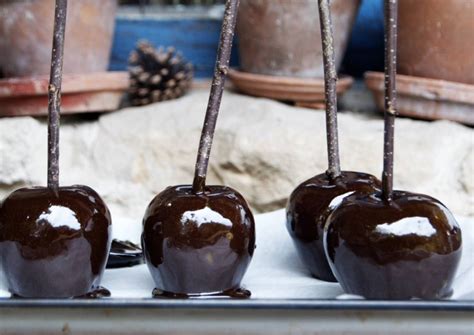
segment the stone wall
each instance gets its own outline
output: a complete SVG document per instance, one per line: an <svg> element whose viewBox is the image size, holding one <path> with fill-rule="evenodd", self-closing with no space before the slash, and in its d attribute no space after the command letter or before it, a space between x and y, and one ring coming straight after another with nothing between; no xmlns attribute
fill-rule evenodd
<svg viewBox="0 0 474 335"><path fill-rule="evenodd" d="M61 132L61 183L66 184L86 184L96 189L106 200L114 214L140 220L147 205L154 195L169 185L191 183L200 131L208 95L208 91L196 91L181 99L138 108L128 109L105 115L94 121L71 121L65 118ZM289 106L273 101L248 97L226 92L224 99L212 154L208 182L226 184L239 190L255 210L262 212L283 207L288 196L298 183L326 169L326 146L324 113ZM441 200L457 214L474 216L473 147L474 143L473 130L464 126L449 122L428 122L398 119L396 129L396 145L395 184L397 188L429 194ZM0 196L4 196L14 188L24 185L44 185L46 177L46 121L29 118L0 119ZM360 114L341 113L339 118L341 139L342 169L368 172L380 176L382 165L383 123L381 119L370 119Z"/></svg>

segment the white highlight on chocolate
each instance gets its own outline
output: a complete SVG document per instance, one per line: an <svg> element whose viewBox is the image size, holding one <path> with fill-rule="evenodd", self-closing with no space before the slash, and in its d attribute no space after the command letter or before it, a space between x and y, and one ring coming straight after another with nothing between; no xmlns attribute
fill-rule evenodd
<svg viewBox="0 0 474 335"><path fill-rule="evenodd" d="M181 218L180 223L184 224L189 221L195 222L199 228L203 224L215 223L222 224L228 227L232 227L232 222L210 208L206 207L199 210L192 211L188 211L184 212Z"/></svg>
<svg viewBox="0 0 474 335"><path fill-rule="evenodd" d="M437 233L433 227L428 219L424 217L408 217L392 223L387 223L376 226L376 232L386 235L388 234L398 236L414 235L421 236L429 237Z"/></svg>
<svg viewBox="0 0 474 335"><path fill-rule="evenodd" d="M330 202L329 206L328 206L330 210L332 210L339 206L344 199L349 196L356 192L354 191L350 191L336 197Z"/></svg>
<svg viewBox="0 0 474 335"><path fill-rule="evenodd" d="M81 226L79 222L76 217L76 214L70 209L66 207L60 206L51 206L47 212L43 212L38 218L37 222L44 220L48 222L51 226L56 227L67 227L71 229L80 230Z"/></svg>

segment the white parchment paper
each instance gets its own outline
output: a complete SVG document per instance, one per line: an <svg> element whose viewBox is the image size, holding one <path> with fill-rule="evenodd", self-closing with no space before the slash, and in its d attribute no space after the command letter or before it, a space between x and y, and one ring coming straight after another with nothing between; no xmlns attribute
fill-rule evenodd
<svg viewBox="0 0 474 335"><path fill-rule="evenodd" d="M342 289L339 284L320 281L312 278L299 260L291 240L286 230L284 209L270 213L257 215L256 222L257 248L250 266L243 282L243 286L252 292L252 299L345 299ZM102 285L112 291L112 298L149 298L155 285L145 264L135 267L122 269L106 270ZM452 299L468 300L474 300L474 219L458 217L457 219L462 229L464 250L460 266L457 272ZM114 237L140 243L141 223L134 220L119 218L114 221ZM4 287L0 287L0 297L9 297Z"/></svg>

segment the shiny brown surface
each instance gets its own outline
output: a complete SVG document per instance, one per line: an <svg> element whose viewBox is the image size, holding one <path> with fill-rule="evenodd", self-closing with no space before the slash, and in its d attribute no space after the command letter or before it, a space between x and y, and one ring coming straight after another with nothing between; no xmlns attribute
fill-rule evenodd
<svg viewBox="0 0 474 335"><path fill-rule="evenodd" d="M394 191L391 203L384 202L379 193L368 195L355 195L347 197L328 219L325 235L326 249L331 267L338 280L346 292L363 296L370 299L393 299L402 300L414 298L427 299L438 299L448 297L452 294L451 286L461 257L462 241L460 228L449 210L437 200L425 195L399 191Z"/></svg>
<svg viewBox="0 0 474 335"><path fill-rule="evenodd" d="M206 186L204 193L194 194L190 185L169 187L152 200L146 212L143 223L142 245L148 267L156 284L157 289L175 297L186 297L194 295L226 292L239 289L241 280L249 264L255 248L255 227L253 215L243 197L233 189L223 186Z"/></svg>
<svg viewBox="0 0 474 335"><path fill-rule="evenodd" d="M189 294L166 292L155 288L152 293L153 298L172 299L178 299L201 298L212 298L216 299L222 298L245 299L249 298L251 296L251 292L248 290L240 288L227 290L225 291L214 293Z"/></svg>
<svg viewBox="0 0 474 335"><path fill-rule="evenodd" d="M100 196L87 186L60 187L57 195L47 188L42 187L18 189L5 199L0 210L0 257L7 286L13 295L31 298L64 298L84 296L97 291L106 263L111 241L111 219L109 211ZM107 295L104 290L100 289L98 295Z"/></svg>
<svg viewBox="0 0 474 335"><path fill-rule="evenodd" d="M336 281L327 261L323 244L323 238L324 226L327 218L334 208L342 199L336 198L350 192L373 192L375 188L380 187L380 181L375 177L371 175L363 173L343 171L341 177L334 182L324 173L316 176L304 182L295 189L291 195L287 207L287 228L293 240L294 244L301 259L313 276L319 279L330 281Z"/></svg>

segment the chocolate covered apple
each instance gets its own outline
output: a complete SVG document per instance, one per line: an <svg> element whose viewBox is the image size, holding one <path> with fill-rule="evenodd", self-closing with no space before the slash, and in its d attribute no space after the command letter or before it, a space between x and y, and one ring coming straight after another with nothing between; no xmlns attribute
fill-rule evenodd
<svg viewBox="0 0 474 335"><path fill-rule="evenodd" d="M461 231L451 212L439 201L426 195L400 191L393 191L393 177L394 121L396 113L396 78L397 0L386 0L386 61L384 169L382 191L377 191L370 194L354 194L344 199L328 218L325 236L325 246L330 265L337 279L347 293L359 295L371 299L439 299L449 297L452 293L451 286L461 257L462 243Z"/></svg>
<svg viewBox="0 0 474 335"><path fill-rule="evenodd" d="M7 196L0 209L0 240L1 260L4 276L9 290L13 296L28 298L51 298L94 297L110 295L108 291L99 287L100 282L106 263L111 241L111 220L109 211L100 196L93 190L86 186L60 187L58 162L59 156L59 127L62 66L67 7L67 0L57 0L56 4L51 73L49 90L48 165L48 187L22 188Z"/></svg>
<svg viewBox="0 0 474 335"><path fill-rule="evenodd" d="M156 284L156 288L153 293L155 297L165 297L182 298L204 296L223 296L245 298L249 296L250 292L240 288L240 283L252 257L255 246L255 226L253 216L244 198L236 191L226 186L206 186L205 182L210 152L229 62L239 0L227 0L215 71L207 110L200 142L193 185L185 185L170 187L154 198L147 209L143 222L142 245L148 267Z"/></svg>
<svg viewBox="0 0 474 335"><path fill-rule="evenodd" d="M335 180L326 174L320 174L304 182L295 189L291 195L287 207L287 229L292 237L295 246L301 259L311 273L315 278L327 281L336 281L327 261L323 241L325 224L329 215L345 196L355 193L369 193L378 187L380 183L374 176L364 173L344 171Z"/></svg>
<svg viewBox="0 0 474 335"><path fill-rule="evenodd" d="M329 218L326 246L330 263L338 280L346 292L363 296L370 299L394 299L401 300L414 298L427 299L437 299L449 297L452 293L451 287L461 255L462 245L461 232L453 216L446 207L437 200L425 195L399 191L393 191L390 201L386 201L381 193L360 196L354 195L345 199Z"/></svg>
<svg viewBox="0 0 474 335"><path fill-rule="evenodd" d="M240 290L240 283L253 255L255 241L254 222L253 217L243 197L233 189L223 186L206 186L203 192L195 192L192 187L184 185L166 189L155 198L147 209L144 220L143 247L148 265L156 284L158 294L178 295L222 294L235 295L246 294Z"/></svg>
<svg viewBox="0 0 474 335"><path fill-rule="evenodd" d="M291 194L287 206L287 228L292 238L300 258L314 277L327 281L336 281L327 261L323 244L324 227L328 216L334 208L345 196L355 193L369 193L380 187L380 181L374 176L365 173L346 171L341 171L339 157L337 126L337 96L336 91L337 75L335 61L334 47L329 0L318 0L319 6L323 52L326 102L326 118L329 167L327 171L308 180L299 185Z"/></svg>

